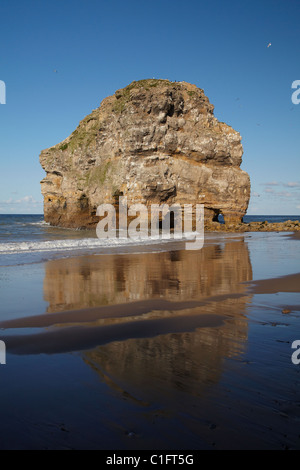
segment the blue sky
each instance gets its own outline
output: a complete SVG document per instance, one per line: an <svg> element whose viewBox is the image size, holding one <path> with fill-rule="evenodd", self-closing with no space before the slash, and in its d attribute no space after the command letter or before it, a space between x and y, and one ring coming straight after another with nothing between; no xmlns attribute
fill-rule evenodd
<svg viewBox="0 0 300 470"><path fill-rule="evenodd" d="M242 168L251 175L252 193L248 214L300 214L300 104L292 104L292 82L300 79L300 0L241 0L237 1L167 0L144 2L133 0L0 0L1 29L0 34L0 79L6 84L6 104L0 104L0 213L42 213L42 200L39 182L45 175L39 164L39 151L65 139L75 128L83 117L99 106L102 99L135 80L154 77L193 83L202 88L215 108L215 116L241 133L244 151Z"/></svg>

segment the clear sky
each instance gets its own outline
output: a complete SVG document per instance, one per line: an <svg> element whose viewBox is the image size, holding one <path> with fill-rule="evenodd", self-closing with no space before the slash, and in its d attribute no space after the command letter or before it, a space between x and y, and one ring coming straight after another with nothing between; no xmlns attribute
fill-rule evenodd
<svg viewBox="0 0 300 470"><path fill-rule="evenodd" d="M1 160L0 213L42 213L42 200L39 182L45 175L39 164L39 152L65 139L85 116L98 107L102 99L135 80L154 77L193 83L202 88L215 108L215 116L241 133L244 151L242 168L251 175L252 194L248 214L300 214L300 104L292 103L292 83L300 78L300 0L204 0L154 0L147 2L130 0L0 0L0 80L6 84L6 104L0 104L0 156Z"/></svg>

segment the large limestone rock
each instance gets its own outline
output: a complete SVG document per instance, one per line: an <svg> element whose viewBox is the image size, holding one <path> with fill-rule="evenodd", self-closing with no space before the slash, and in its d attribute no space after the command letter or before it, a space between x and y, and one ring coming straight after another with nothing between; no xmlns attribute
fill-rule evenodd
<svg viewBox="0 0 300 470"><path fill-rule="evenodd" d="M45 220L54 225L69 227L90 227L96 225L100 219L96 215L96 208L103 203L117 203L120 195L127 196L128 205L139 202L149 205L153 203L182 204L204 203L206 220L216 220L219 214L223 214L226 222L240 222L247 210L250 194L250 182L248 174L240 169L243 151L240 134L224 123L218 121L213 114L213 107L202 90L189 83L150 79L134 82L104 100L98 108L80 122L76 130L63 142L41 152L40 162L47 175L41 183L44 200Z"/></svg>

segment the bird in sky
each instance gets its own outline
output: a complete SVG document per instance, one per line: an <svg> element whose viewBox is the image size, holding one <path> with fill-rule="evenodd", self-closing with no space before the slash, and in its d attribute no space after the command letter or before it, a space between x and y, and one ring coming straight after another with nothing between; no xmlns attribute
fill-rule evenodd
<svg viewBox="0 0 300 470"><path fill-rule="evenodd" d="M271 47L271 43L270 42L267 46L267 48Z"/></svg>

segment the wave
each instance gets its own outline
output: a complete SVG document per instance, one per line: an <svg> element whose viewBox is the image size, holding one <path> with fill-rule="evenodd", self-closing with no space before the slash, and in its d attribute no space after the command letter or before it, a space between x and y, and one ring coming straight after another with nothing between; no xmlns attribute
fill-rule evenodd
<svg viewBox="0 0 300 470"><path fill-rule="evenodd" d="M119 238L105 239L92 238L74 239L70 239L39 241L27 241L8 243L0 243L0 255L15 254L46 252L56 252L87 249L90 250L101 248L120 247L124 246L160 244L172 241L178 241L171 237L167 239L163 239L160 237L149 237L132 239L123 237L117 237ZM191 237L187 235L179 241L187 240Z"/></svg>
<svg viewBox="0 0 300 470"><path fill-rule="evenodd" d="M28 222L30 221L22 222L14 222L14 225L26 227L27 226L41 226L41 227L45 226L50 227L50 225L49 223L42 220L43 221L33 222ZM3 223L3 225L7 225L7 221L6 223Z"/></svg>

